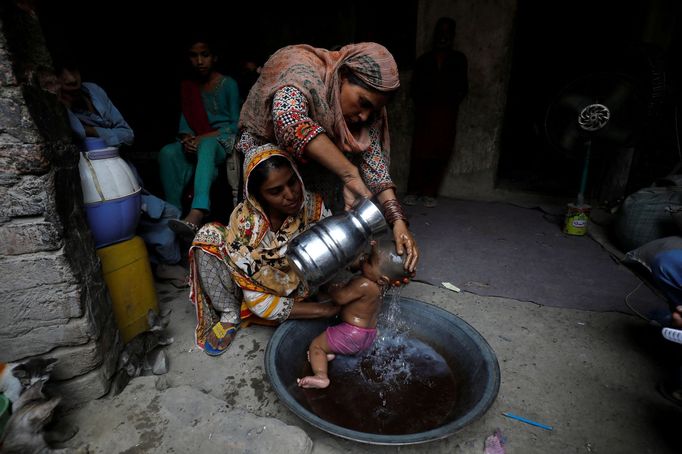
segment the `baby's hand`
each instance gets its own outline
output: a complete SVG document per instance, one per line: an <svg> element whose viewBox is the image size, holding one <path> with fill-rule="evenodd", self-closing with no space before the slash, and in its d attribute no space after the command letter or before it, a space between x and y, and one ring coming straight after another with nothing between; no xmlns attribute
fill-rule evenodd
<svg viewBox="0 0 682 454"><path fill-rule="evenodd" d="M416 271L414 271L409 274L409 276L405 276L401 279L396 280L391 283L392 286L399 287L409 284L410 280L416 275Z"/></svg>

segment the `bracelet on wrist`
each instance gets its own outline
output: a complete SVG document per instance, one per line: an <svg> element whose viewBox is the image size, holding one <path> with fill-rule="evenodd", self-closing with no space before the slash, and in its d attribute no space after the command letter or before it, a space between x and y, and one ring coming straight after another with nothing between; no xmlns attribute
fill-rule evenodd
<svg viewBox="0 0 682 454"><path fill-rule="evenodd" d="M390 199L383 202L382 206L385 218L388 223L392 228L396 221L403 220L409 227L409 223L406 216L404 210L400 204L397 199Z"/></svg>

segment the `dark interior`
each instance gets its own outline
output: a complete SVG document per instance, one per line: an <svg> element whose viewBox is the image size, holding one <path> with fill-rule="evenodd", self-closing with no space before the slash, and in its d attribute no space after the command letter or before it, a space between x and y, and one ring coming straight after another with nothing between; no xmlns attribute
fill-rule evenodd
<svg viewBox="0 0 682 454"><path fill-rule="evenodd" d="M284 4L271 4L266 8L259 2L182 2L160 9L157 3L126 0L102 3L83 0L65 2L40 1L38 11L50 52L58 59L63 52L76 56L81 64L83 80L95 81L104 88L135 132L135 144L127 155L138 167L148 188L160 191L154 155L164 145L172 141L177 130L179 113L179 84L186 70L183 47L186 41L198 33L207 33L219 50L221 72L235 76L240 59L255 59L261 63L273 52L285 45L303 43L326 48L361 41L377 41L388 47L402 67L412 65L415 53L416 1L411 0L398 8L388 7L392 3L385 0L366 3L356 0L341 3L305 2L294 7Z"/></svg>
<svg viewBox="0 0 682 454"><path fill-rule="evenodd" d="M607 142L593 144L587 195L611 202L670 173L680 160L678 115L681 45L679 20L680 2L669 0L519 0L517 9L509 88L498 169L498 186L560 196L576 195L583 166L584 146L568 150L556 146L546 137L546 111L571 81L595 73L626 75L636 83L640 119L632 127L636 142L626 145ZM220 50L223 72L235 75L240 60L253 57L262 63L274 50L291 43L305 43L328 48L351 42L374 40L387 46L403 69L410 69L416 54L417 0L411 0L397 8L387 0L364 2L357 0L335 4L305 2L293 8L289 5L223 2L183 2L161 11L157 5L129 0L100 3L77 0L66 2L38 1L39 13L50 50L55 56L65 52L80 54L84 80L92 80L103 86L134 130L137 138L129 156L137 165L149 190L161 192L154 154L174 137L177 128L179 83L184 73L183 41L198 30L209 31ZM468 55L470 66L476 55Z"/></svg>
<svg viewBox="0 0 682 454"><path fill-rule="evenodd" d="M545 123L547 110L564 88L575 79L597 73L625 75L635 81L638 88L640 121L628 125L638 136L634 144L634 154L625 192L631 192L670 172L680 159L675 122L675 104L679 102L680 50L679 2L616 0L561 0L549 2L538 0L519 1L506 116L502 135L499 184L554 195L571 196L577 193L583 164L584 146L567 150L554 146L547 136ZM613 194L601 194L603 182L609 178L609 171L619 159L623 159L623 146L607 142L593 145L588 192L593 197L613 197ZM642 44L645 38L661 44ZM609 88L595 89L597 96Z"/></svg>

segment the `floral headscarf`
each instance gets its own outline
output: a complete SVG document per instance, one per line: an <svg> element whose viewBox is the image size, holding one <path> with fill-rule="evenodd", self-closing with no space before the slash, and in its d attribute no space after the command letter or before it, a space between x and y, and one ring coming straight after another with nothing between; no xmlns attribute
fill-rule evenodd
<svg viewBox="0 0 682 454"><path fill-rule="evenodd" d="M376 43L359 43L345 46L338 51L330 51L306 45L289 46L279 50L267 61L263 68L258 80L249 93L241 112L239 126L264 139L274 141L274 133L271 106L274 93L285 86L293 86L303 93L307 99L310 111L310 117L324 128L336 144L345 152L361 152L367 150L370 140L367 126L356 138L349 130L345 122L339 101L340 83L339 70L345 66L357 77L369 86L379 91L389 93L400 87L398 68L393 57L386 48ZM383 108L377 121L381 121L383 131L382 146L386 151L390 148L386 110Z"/></svg>
<svg viewBox="0 0 682 454"><path fill-rule="evenodd" d="M302 187L304 196L302 206L296 215L288 216L278 231L273 232L265 212L254 195L246 192L246 199L234 209L227 227L215 224L211 229L203 228L194 239L193 246L199 247L223 260L228 266L236 283L243 289L257 291L279 296L294 296L295 291L303 291L300 280L288 263L286 256L288 242L313 224L329 214L319 195L308 192ZM248 188L248 181L251 173L257 165L275 156L281 156L287 159L299 179L303 183L296 167L288 154L270 143L253 149L246 154L244 164L245 188Z"/></svg>

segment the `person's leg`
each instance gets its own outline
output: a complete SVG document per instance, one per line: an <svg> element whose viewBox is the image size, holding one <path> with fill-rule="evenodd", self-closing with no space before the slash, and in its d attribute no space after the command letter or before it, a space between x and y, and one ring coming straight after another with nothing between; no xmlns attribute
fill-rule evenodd
<svg viewBox="0 0 682 454"><path fill-rule="evenodd" d="M182 259L179 246L176 236L168 226L168 221L172 219L178 219L180 216L180 210L174 205L152 195L142 194L142 215L138 224L137 234L142 237L150 252L149 256L152 263L158 263L170 265L177 264Z"/></svg>
<svg viewBox="0 0 682 454"><path fill-rule="evenodd" d="M657 255L652 262L652 276L659 287L665 294L671 303L672 321L672 325L678 328L682 328L682 250L678 249L664 252Z"/></svg>
<svg viewBox="0 0 682 454"><path fill-rule="evenodd" d="M185 158L181 143L176 142L167 145L162 148L159 153L158 159L160 171L160 176L164 191L166 201L170 203L179 209L182 209L182 195L185 187L191 179L193 171L193 165Z"/></svg>
<svg viewBox="0 0 682 454"><path fill-rule="evenodd" d="M217 176L218 170L217 166L225 162L226 154L224 149L214 137L206 137L201 140L197 152L197 161L194 179L194 197L192 203L192 210L201 210L206 212L210 210L210 192L211 184Z"/></svg>
<svg viewBox="0 0 682 454"><path fill-rule="evenodd" d="M218 314L219 320L207 333L206 343L211 352L222 352L228 347L235 336L240 323L241 291L232 279L227 265L216 257L197 248L194 252L201 288L208 297L213 307Z"/></svg>
<svg viewBox="0 0 682 454"><path fill-rule="evenodd" d="M330 381L328 377L328 355L332 353L327 341L326 331L315 338L311 343L309 349L309 360L311 365L312 371L314 375L301 378L297 380L298 385L303 388L325 388L329 386Z"/></svg>

